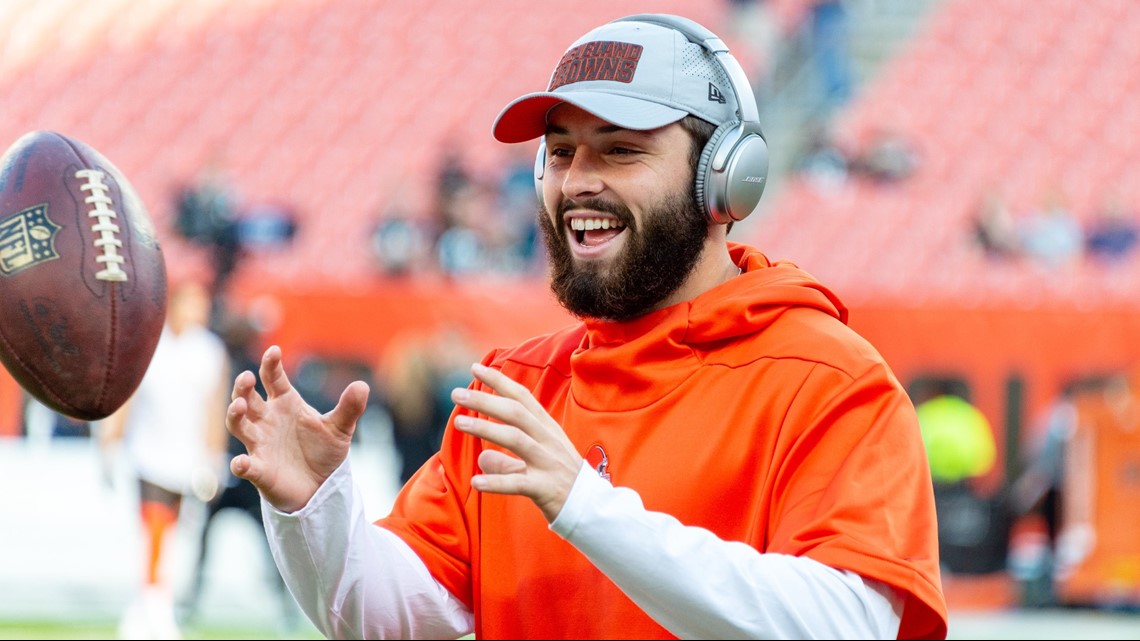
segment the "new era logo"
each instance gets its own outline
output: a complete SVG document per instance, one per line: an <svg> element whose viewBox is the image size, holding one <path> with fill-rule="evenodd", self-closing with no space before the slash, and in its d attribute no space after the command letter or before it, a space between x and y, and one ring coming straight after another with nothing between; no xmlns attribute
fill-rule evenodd
<svg viewBox="0 0 1140 641"><path fill-rule="evenodd" d="M726 98L722 92L711 82L708 85L708 100L717 102L722 104L726 104Z"/></svg>

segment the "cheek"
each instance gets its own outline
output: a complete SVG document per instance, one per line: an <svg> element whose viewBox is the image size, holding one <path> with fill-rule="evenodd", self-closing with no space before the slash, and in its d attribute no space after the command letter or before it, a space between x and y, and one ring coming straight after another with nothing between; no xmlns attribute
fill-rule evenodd
<svg viewBox="0 0 1140 641"><path fill-rule="evenodd" d="M538 204L537 216L545 223L555 224L557 216L555 212L557 211L557 206L552 199L548 197L544 197Z"/></svg>
<svg viewBox="0 0 1140 641"><path fill-rule="evenodd" d="M558 204L561 193L556 184L556 180L549 176L542 181L540 193L538 195L541 203L544 207L546 211L557 211Z"/></svg>
<svg viewBox="0 0 1140 641"><path fill-rule="evenodd" d="M545 204L546 201L540 201L537 205L535 215L537 222L542 229L546 232L553 235L555 233L555 229L557 222L557 216L548 209Z"/></svg>

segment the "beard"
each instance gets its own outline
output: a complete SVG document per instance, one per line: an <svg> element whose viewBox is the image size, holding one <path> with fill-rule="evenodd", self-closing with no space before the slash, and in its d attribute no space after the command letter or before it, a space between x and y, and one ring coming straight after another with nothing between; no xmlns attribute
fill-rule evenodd
<svg viewBox="0 0 1140 641"><path fill-rule="evenodd" d="M575 316L617 321L631 320L653 310L679 288L697 264L709 233L708 218L697 204L695 193L691 190L672 194L656 207L648 210L640 228L627 206L598 199L562 203L555 222L551 221L543 204L539 203L538 222L545 241L551 272L551 289L563 307ZM569 246L564 219L566 212L575 208L586 208L612 214L625 224L625 247L613 262L605 264L594 263L576 264Z"/></svg>

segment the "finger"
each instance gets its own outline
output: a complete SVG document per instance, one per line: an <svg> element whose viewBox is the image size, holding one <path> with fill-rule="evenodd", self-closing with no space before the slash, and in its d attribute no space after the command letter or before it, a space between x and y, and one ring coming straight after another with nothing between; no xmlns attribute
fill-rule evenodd
<svg viewBox="0 0 1140 641"><path fill-rule="evenodd" d="M281 350L279 346L273 345L268 348L263 355L260 366L260 375L268 398L285 395L293 389L284 369Z"/></svg>
<svg viewBox="0 0 1140 641"><path fill-rule="evenodd" d="M256 391L256 377L248 370L241 373L236 377L232 394L230 407L227 409L226 422L227 429L236 436L242 437L238 431L241 427L241 422L246 416L251 414L255 416L259 415L264 409L264 401ZM235 406L234 402L241 401L240 406Z"/></svg>
<svg viewBox="0 0 1140 641"><path fill-rule="evenodd" d="M235 396L231 401L227 408L226 419L227 427L238 427L238 425L246 416L249 404L248 399L244 396Z"/></svg>
<svg viewBox="0 0 1140 641"><path fill-rule="evenodd" d="M484 450L478 457L479 468L486 474L514 474L525 473L527 469L525 462L519 459L508 455L498 450Z"/></svg>
<svg viewBox="0 0 1140 641"><path fill-rule="evenodd" d="M451 399L458 405L479 414L491 417L500 421L514 425L523 422L527 417L525 410L518 401L486 392L464 388L455 388L452 392Z"/></svg>
<svg viewBox="0 0 1140 641"><path fill-rule="evenodd" d="M235 377L233 388L231 395L231 400L241 397L246 397L255 386L255 379L251 371L245 370Z"/></svg>
<svg viewBox="0 0 1140 641"><path fill-rule="evenodd" d="M529 477L523 474L476 474L471 479L471 484L473 488L481 492L497 494L522 495L528 495Z"/></svg>
<svg viewBox="0 0 1140 641"><path fill-rule="evenodd" d="M369 393L369 385L363 381L354 381L348 385L341 395L336 406L329 413L327 417L342 434L351 435L357 423L367 407L367 401Z"/></svg>
<svg viewBox="0 0 1140 641"><path fill-rule="evenodd" d="M243 444L247 452L255 452L260 445L260 438L256 423L250 418L248 405L245 398L239 398L232 401L226 410L225 421L226 430Z"/></svg>
<svg viewBox="0 0 1140 641"><path fill-rule="evenodd" d="M537 400L528 388L509 377L500 370L486 366L480 363L474 363L471 369L474 376L481 382L490 387L500 396L517 402L528 414L542 419L549 418L547 411Z"/></svg>
<svg viewBox="0 0 1140 641"><path fill-rule="evenodd" d="M247 454L240 454L231 459L230 466L230 471L237 477L254 482L250 477L251 463L251 457Z"/></svg>
<svg viewBox="0 0 1140 641"><path fill-rule="evenodd" d="M457 405L516 427L528 435L537 439L544 421L554 422L533 397L528 389L498 371L476 363L472 369L483 383L492 389L495 393L467 388L455 388L452 392L452 399Z"/></svg>
<svg viewBox="0 0 1140 641"><path fill-rule="evenodd" d="M484 437L527 459L533 449L530 445L537 446L541 443L556 443L571 456L578 456L576 449L558 424L525 387L499 371L477 363L472 366L472 371L480 381L494 389L498 394L465 388L455 388L452 392L452 399L457 405L500 421L519 430L528 437L526 441L512 442L509 435L493 432Z"/></svg>
<svg viewBox="0 0 1140 641"><path fill-rule="evenodd" d="M527 400L534 400L532 395L528 389L497 369L486 366L480 363L474 363L471 368L473 375L479 380L494 390L499 395L525 404Z"/></svg>
<svg viewBox="0 0 1140 641"><path fill-rule="evenodd" d="M511 424L499 423L462 414L455 416L455 425L458 430L488 441L506 449L525 459L538 446L536 441L519 428Z"/></svg>
<svg viewBox="0 0 1140 641"><path fill-rule="evenodd" d="M260 490L267 468L263 462L249 455L244 453L234 457L230 463L230 471L237 477L248 481L255 485Z"/></svg>

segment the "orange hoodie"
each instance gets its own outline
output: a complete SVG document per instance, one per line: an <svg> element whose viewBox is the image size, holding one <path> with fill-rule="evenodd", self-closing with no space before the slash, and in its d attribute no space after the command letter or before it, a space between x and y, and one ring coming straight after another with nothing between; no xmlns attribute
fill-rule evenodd
<svg viewBox="0 0 1140 641"><path fill-rule="evenodd" d="M685 524L706 528L725 540L744 542L759 551L799 555L890 584L905 594L899 638L945 638L948 618L941 587L932 483L914 409L904 390L874 348L845 325L847 310L833 293L791 263L772 262L756 249L730 242L731 257L746 273L693 299L624 323L589 320L487 355L484 361L529 388L589 461L609 475L611 483L638 491L647 509L671 514ZM469 487L479 452L489 445L453 429L449 422L441 449L402 489L389 516L376 522L400 535L422 558L434 576L475 612L476 638L671 638L583 556L551 530L538 509L525 497L480 494Z"/></svg>

